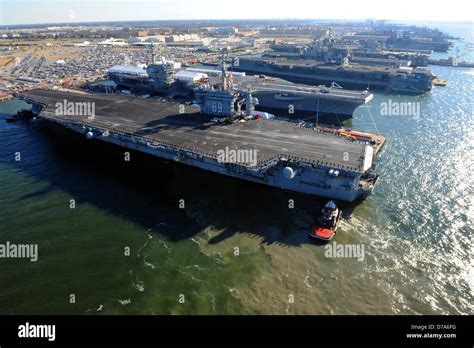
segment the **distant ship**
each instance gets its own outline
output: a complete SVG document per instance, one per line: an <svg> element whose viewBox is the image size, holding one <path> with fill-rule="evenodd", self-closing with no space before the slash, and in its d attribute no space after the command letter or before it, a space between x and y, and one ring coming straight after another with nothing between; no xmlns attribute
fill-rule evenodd
<svg viewBox="0 0 474 348"><path fill-rule="evenodd" d="M279 78L271 78L264 76L246 76L234 78L237 90L243 91L250 87L254 95L258 100L259 107L265 110L282 110L288 113L292 112L296 114L314 114L318 113L332 115L338 115L342 118L352 117L354 111L357 107L366 103L373 99L373 94L366 91L357 91L345 90L333 83L330 87L322 86L314 87L300 84L296 84Z"/></svg>
<svg viewBox="0 0 474 348"><path fill-rule="evenodd" d="M238 65L233 66L233 70L256 74L264 74L281 78L297 83L303 83L312 85L336 83L344 88L351 89L375 89L389 92L413 94L422 94L432 90L432 82L435 76L431 71L423 67L402 67L396 68L384 66L371 66L345 63L337 64L325 62L313 59L301 59L282 57L278 58L261 56L243 56L238 58Z"/></svg>
<svg viewBox="0 0 474 348"><path fill-rule="evenodd" d="M341 119L351 118L356 107L369 102L373 98L372 94L365 90L361 91L355 91L345 90L333 83L329 86L311 86L296 84L286 80L262 75L256 76L247 76L243 73L234 73L229 76L234 88L243 93L250 89L258 101L260 109L277 113L283 116L300 116L304 114L339 115ZM162 59L161 62L144 67L124 66L115 66L108 70L108 78L117 84L118 88L124 88L129 90L173 96L192 96L196 88L203 84L215 84L216 78L223 73L216 66L185 69L178 63Z"/></svg>
<svg viewBox="0 0 474 348"><path fill-rule="evenodd" d="M398 59L389 59L385 55L373 56L360 54L356 57L350 47L343 45L333 39L327 38L315 41L312 45L302 47L295 53L288 48L277 45L270 46L283 54L268 53L263 55L250 55L233 58L233 70L256 74L264 74L281 78L297 83L302 83L314 85L336 83L344 88L353 89L375 89L390 92L412 94L422 94L432 89L432 82L435 76L431 71L424 67L410 67L408 61L399 56ZM422 64L422 58L418 58L418 65Z"/></svg>
<svg viewBox="0 0 474 348"><path fill-rule="evenodd" d="M393 35L386 40L386 46L391 49L405 49L422 50L426 50L442 52L446 52L452 47L452 43L445 39L437 38L413 38L408 35L401 36Z"/></svg>

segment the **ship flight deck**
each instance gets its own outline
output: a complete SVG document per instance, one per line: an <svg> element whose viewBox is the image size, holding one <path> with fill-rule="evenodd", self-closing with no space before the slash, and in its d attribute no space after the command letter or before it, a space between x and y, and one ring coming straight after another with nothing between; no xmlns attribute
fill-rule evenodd
<svg viewBox="0 0 474 348"><path fill-rule="evenodd" d="M385 138L379 135L377 144L369 145L364 141L359 141L309 128L303 128L292 122L277 120L255 119L243 122L216 122L209 115L204 115L190 106L169 102L138 98L122 95L98 95L37 89L24 92L17 97L41 108L39 117L73 130L98 139L212 171L310 194L320 194L311 191L310 186L319 187L323 184L311 181L311 174L305 179L306 168L328 168L350 173L359 178L372 167L372 162L377 153L383 145ZM237 150L247 149L257 151L257 160L251 163L217 163L218 151L227 148ZM57 115L57 104L65 101L75 103L95 103L95 117ZM300 174L300 181L291 183L288 188L280 172L277 179L275 173L292 163L296 174ZM268 171L271 167L276 167L274 172ZM352 198L339 197L346 200L354 200Z"/></svg>

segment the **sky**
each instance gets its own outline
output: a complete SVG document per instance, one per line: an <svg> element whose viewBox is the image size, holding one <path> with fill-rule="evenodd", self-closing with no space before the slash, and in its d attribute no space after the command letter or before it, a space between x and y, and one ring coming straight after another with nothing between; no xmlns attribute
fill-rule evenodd
<svg viewBox="0 0 474 348"><path fill-rule="evenodd" d="M398 0L394 1L374 0L240 0L81 0L0 0L0 25L21 24L89 22L102 21L145 20L187 19L267 19L280 18L303 19L378 19L401 20L439 21L473 21L473 12L472 0L452 0L448 1L432 0Z"/></svg>

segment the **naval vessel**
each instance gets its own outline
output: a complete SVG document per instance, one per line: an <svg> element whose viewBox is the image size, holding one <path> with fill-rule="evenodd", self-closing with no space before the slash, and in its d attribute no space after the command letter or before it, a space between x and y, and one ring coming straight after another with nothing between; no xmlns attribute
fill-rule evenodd
<svg viewBox="0 0 474 348"><path fill-rule="evenodd" d="M249 91L245 96L245 110L241 109L242 105L241 94L230 88L225 74L219 90L203 90L196 93L196 97L199 101L199 108L150 99L144 99L120 94L102 95L37 89L24 92L15 96L33 105L32 110L39 119L64 127L80 134L91 141L106 142L213 172L249 181L296 192L347 201L353 201L364 197L372 191L379 177L373 171L377 155L385 141L385 137L347 130L341 133L326 129L302 127L294 122L264 119L254 109L254 98ZM94 105L95 115L74 115L58 112L57 105L64 102L82 105ZM234 159L222 158L222 151L234 153ZM244 155L250 152L254 153L256 158Z"/></svg>
<svg viewBox="0 0 474 348"><path fill-rule="evenodd" d="M430 51L392 50L388 49L381 43L377 41L362 41L346 42L339 39L324 38L322 39L315 39L312 44L306 45L299 45L295 43L286 43L272 44L270 47L272 51L267 53L268 56L273 55L275 56L282 55L295 58L309 58L322 59L328 61L337 57L337 54L342 53L348 58L349 62L352 62L364 65L375 65L397 67L405 66L420 67L426 67L428 63Z"/></svg>
<svg viewBox="0 0 474 348"><path fill-rule="evenodd" d="M435 77L431 71L424 67L412 67L406 66L396 67L376 65L367 65L349 61L344 52L333 59L323 60L311 58L281 57L276 58L270 55L252 55L242 56L234 59L233 70L256 74L263 74L286 79L293 82L314 85L336 83L344 88L351 89L374 89L403 94L422 94L432 90L432 82Z"/></svg>
<svg viewBox="0 0 474 348"><path fill-rule="evenodd" d="M267 53L260 55L250 55L233 58L233 70L256 74L266 74L299 83L314 84L325 84L334 82L345 88L368 89L377 89L389 92L408 94L422 94L431 90L434 75L427 67L411 67L411 60L402 59L403 55L392 57L382 55L376 56L365 54L354 55L352 46L342 44L338 40L326 37L322 39L314 40L312 44L301 47L299 53L283 52L283 54ZM417 63L422 64L423 58L416 57Z"/></svg>
<svg viewBox="0 0 474 348"><path fill-rule="evenodd" d="M446 52L452 47L452 43L446 39L442 38L424 38L412 37L408 35L393 35L388 38L385 43L388 48L395 49L399 49L430 50L440 52Z"/></svg>
<svg viewBox="0 0 474 348"><path fill-rule="evenodd" d="M346 90L334 83L330 83L329 86L310 86L295 83L282 79L263 75L257 76L248 76L244 73L233 72L229 77L234 88L244 93L250 88L253 94L258 100L259 109L290 117L312 114L331 115L336 115L341 119L351 118L356 108L369 102L373 98L373 94L365 90L361 91ZM116 83L118 87L130 90L165 95L192 97L199 86L213 82L217 76L221 76L222 72L217 66L208 67L204 66L188 68L182 68L179 63L163 59L160 63L152 64L147 67L121 66L114 66L107 71L108 79Z"/></svg>
<svg viewBox="0 0 474 348"><path fill-rule="evenodd" d="M447 52L453 45L451 41L449 41L450 37L443 33L437 30L427 31L417 33L412 31L423 31L423 28L416 28L414 27L410 29L406 28L401 31L395 30L395 31L383 29L372 32L346 35L341 39L345 43L354 43L354 42L367 44L380 43L384 48L393 50L404 51L410 50L417 51L426 51Z"/></svg>
<svg viewBox="0 0 474 348"><path fill-rule="evenodd" d="M273 57L278 58L282 57L295 58L321 58L325 59L336 47L340 49L347 49L346 55L349 62L370 66L385 66L394 68L407 67L426 67L429 65L435 65L459 67L473 67L474 63L460 60L458 56L445 59L430 59L430 55L433 51L419 50L415 50L407 48L403 49L390 49L386 47L381 43L377 41L358 41L346 43L342 40L326 39L316 40L310 45L300 45L293 43L284 43L274 44L269 47L273 50L266 53L266 57ZM337 53L332 56L337 57Z"/></svg>

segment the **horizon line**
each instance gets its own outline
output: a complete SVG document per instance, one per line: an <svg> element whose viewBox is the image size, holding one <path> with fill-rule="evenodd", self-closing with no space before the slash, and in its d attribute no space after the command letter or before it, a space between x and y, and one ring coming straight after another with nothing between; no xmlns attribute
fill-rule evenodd
<svg viewBox="0 0 474 348"><path fill-rule="evenodd" d="M44 25L44 26L52 24L57 25L67 25L71 26L83 24L117 23L148 22L159 22L188 21L264 21L270 21L274 20L283 21L331 21L338 22L343 21L366 22L371 20L377 22L385 21L386 22L409 22L432 23L451 23L474 24L474 20L452 20L448 19L444 20L433 20L411 19L389 19L385 18L381 19L371 18L360 19L352 18L295 18L278 17L274 18L198 18L178 19L180 18L168 19L146 19L108 20L77 22L48 22L26 23L22 23L0 24L0 28L3 28L11 26L25 26Z"/></svg>

